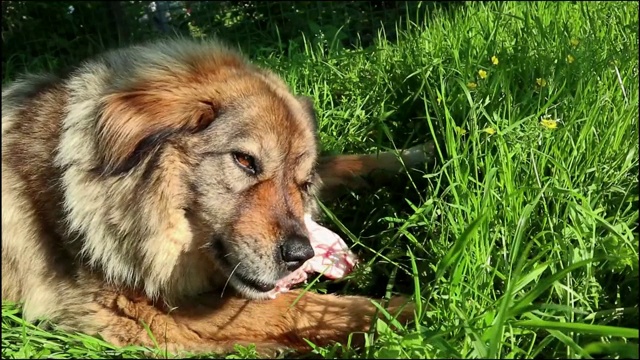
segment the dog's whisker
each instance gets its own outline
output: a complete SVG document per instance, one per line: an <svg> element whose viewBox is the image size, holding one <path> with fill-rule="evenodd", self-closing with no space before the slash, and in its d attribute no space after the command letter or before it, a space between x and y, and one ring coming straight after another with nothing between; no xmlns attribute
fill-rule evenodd
<svg viewBox="0 0 640 360"><path fill-rule="evenodd" d="M213 243L211 242L207 242L202 245L198 247L200 248L198 249L205 250L209 249L213 247ZM241 245L241 243L240 242L228 239L227 239L224 241L235 245Z"/></svg>
<svg viewBox="0 0 640 360"><path fill-rule="evenodd" d="M234 268L229 275L227 280L222 290L221 294L221 298L223 297L224 293L225 290L227 286L230 281L230 280L234 273L242 262L240 260L237 265Z"/></svg>

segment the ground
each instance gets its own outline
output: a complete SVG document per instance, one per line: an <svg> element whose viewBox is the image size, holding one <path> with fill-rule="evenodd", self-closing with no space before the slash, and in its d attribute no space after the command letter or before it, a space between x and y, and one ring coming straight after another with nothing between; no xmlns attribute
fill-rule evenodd
<svg viewBox="0 0 640 360"><path fill-rule="evenodd" d="M330 40L289 47L286 52L256 52L253 59L278 71L297 92L315 98L324 152L372 152L404 147L437 138L435 163L396 181L394 186L355 192L325 203L324 223L343 236L364 261L356 271L341 283L315 282L309 290L380 296L401 292L419 299L415 322L394 333L380 320L366 350L358 351L338 346L314 350L329 359L341 348L343 358L413 358L587 358L602 355L638 358L638 4L633 2L516 2L494 3L473 2L449 12L432 12L427 22L417 25L405 19L389 40L382 31L372 48L341 49ZM116 349L98 339L82 335L46 331L22 322L18 307L2 303L2 358L49 357L63 358L146 357L139 348ZM248 347L228 357L250 358L255 355Z"/></svg>

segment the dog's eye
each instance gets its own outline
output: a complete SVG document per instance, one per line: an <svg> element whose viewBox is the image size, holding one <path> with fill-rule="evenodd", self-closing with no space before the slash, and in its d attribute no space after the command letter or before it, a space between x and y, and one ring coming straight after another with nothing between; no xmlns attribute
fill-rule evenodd
<svg viewBox="0 0 640 360"><path fill-rule="evenodd" d="M232 155L236 163L243 169L255 175L257 172L257 168L255 163L255 159L251 156L243 153L237 152L233 152Z"/></svg>
<svg viewBox="0 0 640 360"><path fill-rule="evenodd" d="M308 193L311 189L313 185L314 184L310 181L306 181L300 185L300 188L303 192Z"/></svg>

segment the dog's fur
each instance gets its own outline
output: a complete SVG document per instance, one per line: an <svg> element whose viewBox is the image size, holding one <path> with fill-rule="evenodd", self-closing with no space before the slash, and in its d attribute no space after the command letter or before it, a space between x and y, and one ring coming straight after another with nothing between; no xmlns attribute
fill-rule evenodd
<svg viewBox="0 0 640 360"><path fill-rule="evenodd" d="M308 349L304 337L319 344L345 340L351 332L368 330L375 308L367 298L306 293L295 303L301 292L293 291L271 300L249 283L272 284L288 272L276 249L284 238L304 231L303 214L317 212L313 194L323 185L334 188L377 169L400 170L403 164L395 154L338 156L317 159L316 123L311 101L293 95L276 75L248 63L242 56L217 42L198 43L186 40L170 40L112 51L88 61L64 76L28 76L2 90L2 300L22 303L26 319L47 318L63 329L99 335L116 345L137 344L153 346L143 323L154 333L157 341L171 351L230 351L234 344L254 343L265 353L279 348ZM402 159L411 163L420 162L421 154L409 153ZM243 154L253 155L255 175L248 167ZM403 302L396 299L390 306L395 311ZM408 307L403 313L404 319L412 313Z"/></svg>

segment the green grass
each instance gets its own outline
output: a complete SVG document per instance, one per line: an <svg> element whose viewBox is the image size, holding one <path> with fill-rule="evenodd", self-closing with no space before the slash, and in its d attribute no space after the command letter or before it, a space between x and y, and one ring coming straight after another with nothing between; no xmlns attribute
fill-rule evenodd
<svg viewBox="0 0 640 360"><path fill-rule="evenodd" d="M316 354L351 358L392 357L459 358L545 358L638 357L638 5L632 2L604 3L470 3L451 12L432 12L427 23L419 26L408 20L397 24L397 38L388 39L381 33L374 48L341 49L328 38L324 45L290 46L287 53L254 52L255 60L278 71L298 92L312 96L316 102L324 152L373 152L438 139L437 164L412 173L392 186L355 192L326 204L326 222L352 244L365 262L346 281L314 284L314 290L380 296L398 292L412 294L419 299L415 321L400 331L392 332L384 321L379 321L366 349L358 352L339 346L315 349ZM21 321L17 307L3 304L2 357L145 357L139 348L117 349L91 337L42 330ZM255 355L249 348L230 357L250 358ZM555 128L543 127L541 119L551 120Z"/></svg>

